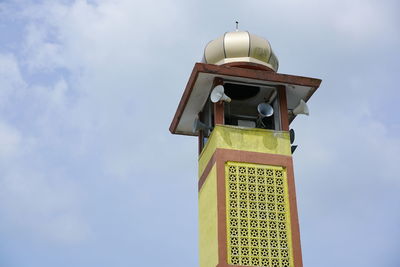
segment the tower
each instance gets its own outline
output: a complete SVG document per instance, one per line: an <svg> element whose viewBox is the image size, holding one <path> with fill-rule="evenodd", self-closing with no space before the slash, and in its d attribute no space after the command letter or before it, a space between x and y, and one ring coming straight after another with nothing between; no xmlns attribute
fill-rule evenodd
<svg viewBox="0 0 400 267"><path fill-rule="evenodd" d="M267 40L244 31L238 31L227 33L206 45L202 64L196 62L170 127L171 134L198 136L199 157L198 162L199 238L199 253L200 267L257 266L302 267L302 260L292 156L296 146L292 145L294 137L293 129L289 131L289 124L300 114L308 114L307 102L320 85L322 80L311 78L277 73L279 63Z"/></svg>

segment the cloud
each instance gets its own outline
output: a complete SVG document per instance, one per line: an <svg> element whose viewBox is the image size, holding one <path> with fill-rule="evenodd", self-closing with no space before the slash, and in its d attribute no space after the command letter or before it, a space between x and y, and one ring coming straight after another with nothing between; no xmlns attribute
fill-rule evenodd
<svg viewBox="0 0 400 267"><path fill-rule="evenodd" d="M153 107L174 106L172 102L162 100L170 94L167 90L163 90L155 80L160 79L170 83L169 73L173 73L173 69L162 67L169 63L168 50L174 48L185 36L174 36L170 31L182 27L176 19L185 19L177 2L166 1L157 3L157 10L152 8L153 3L144 3L128 1L101 1L93 4L85 1L76 1L70 4L52 3L48 2L44 5L33 6L24 11L24 16L31 18L28 30L25 53L27 66L38 66L34 71L38 72L48 70L64 69L66 73L60 80L65 82L68 89L63 91L62 101L68 105L68 109L56 113L63 118L62 129L72 131L74 137L74 149L80 153L88 153L92 149L98 150L106 170L111 176L122 177L132 177L136 164L145 164L145 160L151 157L146 144L152 144L161 137L154 124L157 119L167 129L171 116L166 113L155 114ZM33 89L42 95L55 85L48 86L37 85ZM50 110L48 125L54 120L54 106L49 107L47 102L44 106ZM140 125L149 134L137 130ZM138 153L132 154L130 147L134 147ZM93 147L102 142L102 147ZM143 138L141 145L136 141ZM46 98L40 96L40 101Z"/></svg>
<svg viewBox="0 0 400 267"><path fill-rule="evenodd" d="M25 34L20 48L0 55L0 146L0 215L0 231L11 240L23 240L11 249L19 252L23 248L31 250L29 242L45 242L50 248L54 245L72 245L82 253L49 249L33 258L29 256L19 266L33 262L42 265L60 266L60 259L68 256L75 261L67 265L82 266L125 266L153 256L156 250L160 257L153 262L169 262L175 266L194 265L196 260L196 138L169 135L168 127L194 62L200 59L205 43L233 27L237 18L242 28L271 39L284 71L294 74L323 77L324 81L310 103L312 115L307 119L297 118L295 124L299 148L295 154L296 174L305 259L316 265L332 251L340 253L337 258L351 258L349 251L354 251L353 266L358 258L365 258L366 264L378 260L366 241L356 249L346 243L364 240L383 240L378 231L363 240L363 233L372 231L377 221L366 207L379 208L381 203L391 209L398 200L393 192L397 190L398 135L391 130L396 127L393 109L386 106L388 98L397 99L398 94L393 88L387 96L376 89L393 87L397 84L387 72L383 76L381 65L388 70L395 69L385 57L369 54L381 40L373 40L382 33L385 38L384 46L394 39L381 30L393 28L395 21L383 4L367 1L358 9L356 4L331 1L253 1L233 5L229 2L151 1L19 1L13 19L19 22ZM398 216L382 208L377 214L382 217L392 215L382 225L393 231ZM380 19L369 31L362 27L375 11ZM385 193L389 184L393 196L380 199L372 196L376 188ZM394 254L386 246L379 251L387 258ZM365 166L383 166L377 175ZM44 255L54 255L54 262L43 263ZM385 106L385 120L375 114ZM177 250L184 251L179 258L175 257ZM341 233L347 234L345 241L339 238Z"/></svg>
<svg viewBox="0 0 400 267"><path fill-rule="evenodd" d="M363 102L361 110L354 105L350 108L342 104L341 100L333 101L329 104L311 106L312 115L308 118L300 118L292 125L297 131L297 141L300 145L295 154L296 175L296 182L303 242L305 264L316 265L329 255L323 251L337 251L336 256L330 262L330 266L336 266L344 261L350 265L364 264L373 266L381 264L379 259L373 256L365 258L374 251L378 251L387 258L385 266L393 266L395 251L390 248L398 246L397 241L385 239L383 232L392 232L396 237L399 233L396 226L400 220L400 216L390 212L399 202L396 192L400 189L398 178L400 157L397 152L400 147L400 136L392 134L389 126L378 119L370 109L368 103L372 99L368 96L358 94L359 99L353 100ZM385 247L371 248L370 243L386 243ZM314 254L316 241L321 248L318 257ZM356 248L349 250L347 246L358 243ZM320 88L320 90L329 89L329 86ZM382 227L387 230L381 232Z"/></svg>
<svg viewBox="0 0 400 267"><path fill-rule="evenodd" d="M50 71L54 71L55 68L63 66L63 58L59 56L61 55L62 46L58 42L57 44L57 39L50 38L49 33L49 29L40 24L31 23L26 29L26 35L24 45L24 53L27 59L25 63L31 72L38 71L42 71L46 72Z"/></svg>
<svg viewBox="0 0 400 267"><path fill-rule="evenodd" d="M165 130L161 133L158 127L154 129L152 125L158 118L148 111L154 106L163 106L164 98L159 98L149 82L141 80L157 57L165 63L164 52L165 47L174 44L167 31L174 22L173 18L167 21L153 20L152 29L132 26L141 20L148 21L160 14L160 10L151 11L150 6L128 1L117 2L107 1L94 5L80 0L69 5L57 3L34 4L25 6L21 16L26 21L25 28L26 35L20 52L2 56L1 73L7 86L2 92L6 105L0 119L9 123L0 124L0 135L7 145L0 149L2 156L0 165L4 166L0 180L1 188L0 194L1 232L16 236L20 234L31 240L41 240L56 244L82 244L91 238L96 219L87 220L82 210L96 210L98 204L84 199L82 190L96 198L103 199L85 183L93 184L99 182L109 184L108 180L133 180L132 184L139 185L148 181L136 178L153 169L153 175L159 176L154 182L162 180L162 169L154 170L151 161L162 156L151 149L157 145L164 154L169 152L165 145L171 138L163 138L169 126L162 120ZM164 169L173 161L172 167L181 165L171 159L158 165ZM175 6L163 2L164 10L174 14ZM138 187L129 193L136 199L143 194ZM161 119L170 119L171 115L160 112ZM148 128L148 134L137 129L140 125ZM165 33L155 36L153 32L165 29ZM131 11L136 9L137 16L131 16ZM105 233L97 233L97 239ZM160 92L161 97L169 92Z"/></svg>
<svg viewBox="0 0 400 267"><path fill-rule="evenodd" d="M395 39L397 30L396 27L396 14L391 9L391 7L384 2L368 1L356 1L344 1L340 3L337 3L340 8L334 16L333 23L334 28L345 35L349 40L369 41L378 38L383 39L381 38L391 34Z"/></svg>
<svg viewBox="0 0 400 267"><path fill-rule="evenodd" d="M0 54L0 86L1 84L0 91L0 103L2 106L7 104L10 99L17 94L16 88L24 88L26 85L23 79L22 79L18 64L15 58L12 54Z"/></svg>
<svg viewBox="0 0 400 267"><path fill-rule="evenodd" d="M35 239L48 240L56 243L67 244L80 242L88 237L89 229L85 223L81 214L78 213L79 206L76 201L78 197L76 188L58 175L54 176L41 173L19 163L16 168L2 173L0 195L1 204L0 212L3 218L0 225L3 231L16 231Z"/></svg>
<svg viewBox="0 0 400 267"><path fill-rule="evenodd" d="M21 149L21 136L19 132L15 129L8 125L3 122L0 122L0 159L3 161L8 160L13 158L18 154Z"/></svg>
<svg viewBox="0 0 400 267"><path fill-rule="evenodd" d="M79 197L78 190L72 182L56 168L52 168L48 163L44 152L53 139L49 133L54 120L54 113L61 110L65 104L65 94L68 86L64 80L59 80L51 87L30 85L23 77L16 57L10 54L0 54L1 113L0 118L0 203L0 212L2 219L0 223L0 231L5 232L10 230L33 237L58 243L75 243L87 239L89 228L80 213L80 207L76 201ZM30 126L30 131L26 130Z"/></svg>

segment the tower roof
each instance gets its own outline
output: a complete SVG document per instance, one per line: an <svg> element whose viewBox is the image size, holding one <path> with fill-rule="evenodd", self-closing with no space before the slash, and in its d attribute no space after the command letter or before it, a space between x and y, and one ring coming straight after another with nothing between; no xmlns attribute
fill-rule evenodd
<svg viewBox="0 0 400 267"><path fill-rule="evenodd" d="M265 39L245 31L237 31L233 32L228 32L207 44L204 51L203 62L209 64L222 65L224 64L240 66L240 63L249 63L256 64L265 69L269 69L276 72L278 70L279 64L278 60L271 47L270 43Z"/></svg>

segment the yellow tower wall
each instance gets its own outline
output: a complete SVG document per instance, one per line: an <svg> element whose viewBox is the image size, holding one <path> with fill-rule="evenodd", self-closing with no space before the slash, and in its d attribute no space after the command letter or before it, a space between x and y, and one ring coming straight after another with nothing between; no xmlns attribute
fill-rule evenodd
<svg viewBox="0 0 400 267"><path fill-rule="evenodd" d="M216 165L214 164L205 181L199 192L199 198L198 196L199 206L199 255L200 267L215 267L218 263L218 244L217 221L217 187L216 180L217 176L216 171Z"/></svg>
<svg viewBox="0 0 400 267"><path fill-rule="evenodd" d="M199 252L200 267L260 266L289 267L301 267L302 263L292 160L290 148L290 140L289 133L285 131L277 131L222 125L217 125L213 130L205 147L199 157ZM246 170L243 174L238 171L242 168ZM259 174L252 174L251 170L256 170ZM233 173L237 180L231 180ZM240 180L242 175L244 180Z"/></svg>
<svg viewBox="0 0 400 267"><path fill-rule="evenodd" d="M247 128L224 125L216 125L208 141L199 158L199 176L200 178L209 161L217 148L239 150L252 152L256 152L274 154L291 156L289 133L285 131L277 131L252 128Z"/></svg>

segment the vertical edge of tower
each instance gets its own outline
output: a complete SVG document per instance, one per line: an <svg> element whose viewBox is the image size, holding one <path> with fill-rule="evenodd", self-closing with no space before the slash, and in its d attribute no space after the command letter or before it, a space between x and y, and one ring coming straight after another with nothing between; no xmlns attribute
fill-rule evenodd
<svg viewBox="0 0 400 267"><path fill-rule="evenodd" d="M199 207L198 211L199 221L199 266L202 267L216 266L219 260L218 255L218 231L217 208L217 175L216 164L210 160L209 164L205 168L199 178L199 188L198 197Z"/></svg>

